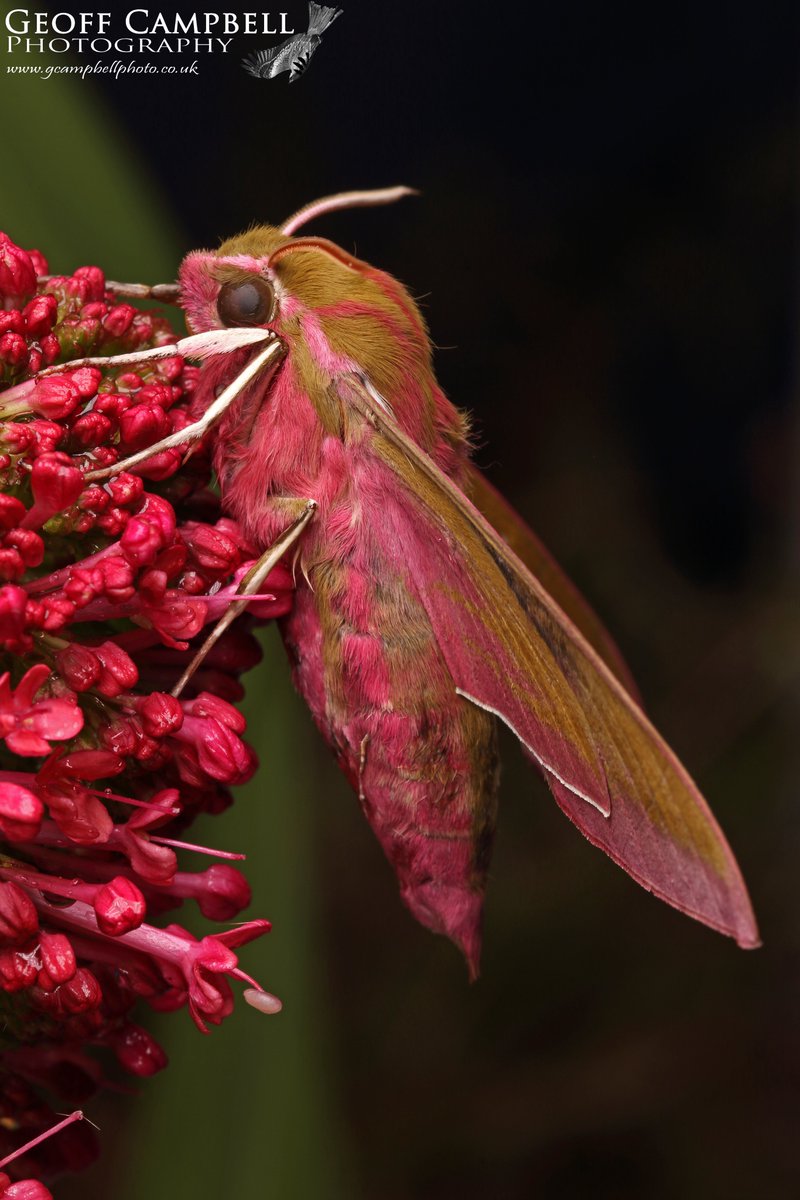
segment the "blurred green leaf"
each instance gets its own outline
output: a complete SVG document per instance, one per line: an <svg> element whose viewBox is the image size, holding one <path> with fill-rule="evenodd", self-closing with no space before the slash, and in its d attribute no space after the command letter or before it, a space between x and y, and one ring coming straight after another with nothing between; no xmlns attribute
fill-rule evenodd
<svg viewBox="0 0 800 1200"><path fill-rule="evenodd" d="M22 245L45 248L53 270L71 270L89 260L102 265L109 277L149 281L173 278L177 263L184 249L177 222L146 168L136 157L90 82L74 76L33 77L12 75L0 72L0 107L5 115L2 138L3 169L0 175L0 227ZM5 16L10 6L0 3L0 16Z"/></svg>

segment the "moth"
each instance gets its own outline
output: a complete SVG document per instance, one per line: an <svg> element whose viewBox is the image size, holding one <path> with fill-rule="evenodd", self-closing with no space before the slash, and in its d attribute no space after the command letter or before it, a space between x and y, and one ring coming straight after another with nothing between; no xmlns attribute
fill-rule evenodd
<svg viewBox="0 0 800 1200"><path fill-rule="evenodd" d="M225 506L263 553L212 639L243 609L279 558L294 556L297 584L295 603L281 630L298 688L358 796L360 805L397 874L402 898L417 920L460 946L473 976L478 972L484 895L496 817L498 785L497 724L504 721L540 770L560 808L587 838L654 895L750 948L759 944L755 919L740 871L721 830L689 775L643 713L624 664L607 632L531 531L471 462L468 421L443 393L434 376L427 328L411 295L397 280L322 237L297 235L304 224L339 208L394 202L409 188L332 195L306 206L280 227L262 226L184 258L177 286L108 285L113 291L180 301L191 333L173 346L131 356L133 360L177 351L204 359L196 423L130 458L89 475L97 480L136 466L156 451L215 432L214 461Z"/></svg>

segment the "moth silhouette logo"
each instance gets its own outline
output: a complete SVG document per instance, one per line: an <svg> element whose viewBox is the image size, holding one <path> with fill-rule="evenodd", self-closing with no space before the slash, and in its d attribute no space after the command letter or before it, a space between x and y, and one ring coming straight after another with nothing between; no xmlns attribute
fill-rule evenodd
<svg viewBox="0 0 800 1200"><path fill-rule="evenodd" d="M322 35L338 16L342 13L341 9L322 6L309 0L309 20L307 32L295 35L273 48L260 51L246 57L241 65L256 78L274 78L283 72L289 72L289 83L296 81L305 71L314 53L321 43Z"/></svg>

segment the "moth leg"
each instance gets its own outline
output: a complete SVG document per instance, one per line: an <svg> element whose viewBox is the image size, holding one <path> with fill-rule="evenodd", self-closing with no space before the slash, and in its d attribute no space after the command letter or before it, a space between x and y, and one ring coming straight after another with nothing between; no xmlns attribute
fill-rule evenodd
<svg viewBox="0 0 800 1200"><path fill-rule="evenodd" d="M317 508L317 503L314 499L294 500L293 504L302 506L300 514L285 531L257 561L243 578L237 591L237 599L232 600L228 609L215 626L182 675L172 692L172 696L179 696L187 684L225 630L247 606L252 596L258 593L260 586L280 560L297 541L312 518Z"/></svg>
<svg viewBox="0 0 800 1200"><path fill-rule="evenodd" d="M117 296L156 300L169 304L177 305L179 301L180 289L178 283L147 285L135 283L126 283L107 280L106 289Z"/></svg>
<svg viewBox="0 0 800 1200"><path fill-rule="evenodd" d="M196 421L139 452L108 467L100 468L86 473L85 479L91 482L114 476L124 471L128 471L158 453L179 445L189 444L202 438L209 428L218 420L252 380L270 363L275 368L285 352L285 348L278 338L270 334L268 344L247 363L233 380L209 406L203 415ZM126 356L119 356L111 361L117 362ZM262 336L267 331L260 330Z"/></svg>
<svg viewBox="0 0 800 1200"><path fill-rule="evenodd" d="M149 285L137 283L129 283L107 280L104 288L115 295L143 299L150 299L169 304L179 304L180 286L176 283ZM42 275L37 277L38 282L47 283L58 277L50 275Z"/></svg>

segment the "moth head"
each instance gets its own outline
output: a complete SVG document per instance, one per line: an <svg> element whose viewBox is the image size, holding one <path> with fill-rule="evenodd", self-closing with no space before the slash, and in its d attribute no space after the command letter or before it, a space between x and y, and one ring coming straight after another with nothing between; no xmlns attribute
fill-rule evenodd
<svg viewBox="0 0 800 1200"><path fill-rule="evenodd" d="M280 339L286 352L283 367L306 395L319 397L328 394L324 382L353 372L368 381L398 418L430 409L435 388L427 329L416 304L402 283L323 237L297 235L298 228L311 218L338 208L388 202L407 193L409 189L395 188L373 193L350 193L317 201L301 210L281 227L258 226L224 242L216 252L198 251L188 256L179 272L183 304L192 333L249 325L267 328Z"/></svg>
<svg viewBox="0 0 800 1200"><path fill-rule="evenodd" d="M330 371L357 370L369 376L380 390L390 388L401 372L430 368L430 347L425 324L411 296L399 282L330 241L321 237L295 236L297 230L310 219L339 208L387 203L409 193L409 188L390 188L375 192L349 193L316 201L295 214L280 228L260 225L222 243L217 252L201 251L189 255L181 267L180 278L183 306L192 332L246 325L268 327L283 340L293 358L312 356L316 366Z"/></svg>
<svg viewBox="0 0 800 1200"><path fill-rule="evenodd" d="M252 235L257 232L277 232L266 228L262 231L253 231L223 244L218 251L201 250L189 254L182 263L179 274L181 299L189 328L193 334L214 329L250 327L273 328L278 312L276 291L269 263L271 240L260 238L251 250ZM248 243L247 249L243 249L242 243Z"/></svg>

